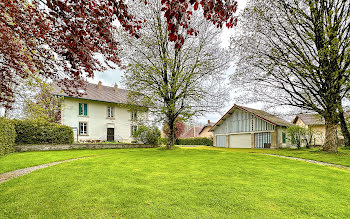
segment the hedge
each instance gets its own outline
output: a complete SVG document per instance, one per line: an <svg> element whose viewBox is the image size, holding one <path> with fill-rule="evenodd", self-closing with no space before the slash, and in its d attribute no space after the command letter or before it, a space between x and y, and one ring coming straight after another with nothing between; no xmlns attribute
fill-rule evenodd
<svg viewBox="0 0 350 219"><path fill-rule="evenodd" d="M13 152L14 151L14 147L16 135L15 128L13 121L2 117L0 117L0 155L2 155Z"/></svg>
<svg viewBox="0 0 350 219"><path fill-rule="evenodd" d="M213 146L213 140L212 138L200 137L197 137L193 138L181 138L177 140L176 141L176 145L200 145ZM166 145L168 141L168 138L162 138L161 137L160 142L162 145Z"/></svg>
<svg viewBox="0 0 350 219"><path fill-rule="evenodd" d="M193 138L181 138L176 141L176 144L179 145L200 145L213 146L213 140L212 138L200 137L197 137Z"/></svg>
<svg viewBox="0 0 350 219"><path fill-rule="evenodd" d="M15 141L16 144L48 144L46 143L53 144L69 144L73 143L74 139L73 135L73 131L71 127L62 125L58 125L58 124L32 120L15 120L15 127L17 135Z"/></svg>

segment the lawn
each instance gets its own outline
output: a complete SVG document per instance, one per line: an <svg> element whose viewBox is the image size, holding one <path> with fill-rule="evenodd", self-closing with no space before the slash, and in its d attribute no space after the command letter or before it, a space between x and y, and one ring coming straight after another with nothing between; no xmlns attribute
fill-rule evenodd
<svg viewBox="0 0 350 219"><path fill-rule="evenodd" d="M89 156L93 156L103 154L110 153L114 150L70 150L66 151L53 151L31 152L15 153L4 155L6 156L0 156L0 173L8 172L14 170L23 168L47 163L75 158Z"/></svg>
<svg viewBox="0 0 350 219"><path fill-rule="evenodd" d="M338 153L330 153L322 151L320 148L315 148L309 149L303 148L298 150L298 149L249 149L227 148L220 148L212 147L202 146L198 148L216 150L220 150L228 152L232 152L255 153L261 153L281 155L285 156L294 157L326 162L336 164L342 165L350 167L350 150L346 149L339 148Z"/></svg>
<svg viewBox="0 0 350 219"><path fill-rule="evenodd" d="M197 149L179 149L168 151L157 147L157 149L129 149L57 152L46 157L60 159L59 154L67 157L99 154L103 155L70 162L35 171L28 175L11 180L0 185L0 218L78 218L114 217L121 218L248 218L294 218L299 217L350 218L350 172L308 163L258 154L219 150ZM34 158L36 153L42 157L51 152L30 152ZM18 167L17 154L13 154L13 161Z"/></svg>

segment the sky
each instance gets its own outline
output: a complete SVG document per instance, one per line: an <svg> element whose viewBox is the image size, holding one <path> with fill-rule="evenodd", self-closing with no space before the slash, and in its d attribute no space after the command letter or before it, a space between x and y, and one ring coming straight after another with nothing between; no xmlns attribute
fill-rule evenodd
<svg viewBox="0 0 350 219"><path fill-rule="evenodd" d="M123 71L117 67L114 69L109 69L103 72L96 72L94 78L88 80L89 82L97 84L100 80L103 85L112 86L116 83L118 84L118 87L123 88L122 79ZM230 109L234 104L232 100L223 106L221 111L216 113L207 113L200 117L193 118L193 121L197 123L206 124L209 119L212 122L217 122L226 111ZM222 42L222 46L227 48L230 44L230 38L236 30L235 28L230 29L224 28L222 32L221 40ZM238 0L238 12L242 11L246 5L247 0ZM260 109L263 107L263 104L258 104L247 104L244 106ZM223 74L230 75L234 73L234 67L233 65ZM231 98L234 94L230 94Z"/></svg>

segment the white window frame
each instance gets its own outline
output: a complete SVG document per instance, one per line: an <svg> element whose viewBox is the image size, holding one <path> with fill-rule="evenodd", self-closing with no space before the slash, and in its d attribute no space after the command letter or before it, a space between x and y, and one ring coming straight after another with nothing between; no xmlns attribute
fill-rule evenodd
<svg viewBox="0 0 350 219"><path fill-rule="evenodd" d="M79 114L79 116L86 117L88 116L88 104L86 103L79 103L79 108L80 106L79 113L81 110L81 114ZM86 105L86 116L85 113L85 109L84 111L85 107L84 106Z"/></svg>
<svg viewBox="0 0 350 219"><path fill-rule="evenodd" d="M107 118L114 118L114 107L112 106L108 106L107 109Z"/></svg>
<svg viewBox="0 0 350 219"><path fill-rule="evenodd" d="M86 122L79 122L79 135L87 135L87 132L88 128L87 130L88 126L88 123ZM84 125L83 124L85 124L85 128Z"/></svg>

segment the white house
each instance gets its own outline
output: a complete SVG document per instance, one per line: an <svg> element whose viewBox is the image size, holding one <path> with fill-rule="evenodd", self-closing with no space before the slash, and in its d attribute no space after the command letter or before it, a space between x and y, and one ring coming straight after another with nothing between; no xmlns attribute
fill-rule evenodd
<svg viewBox="0 0 350 219"><path fill-rule="evenodd" d="M57 85L53 85L53 89L52 94L63 97L63 104L61 114L61 124L69 126L73 128L75 141L83 142L88 141L110 141L131 142L133 132L137 129L137 125L144 121L148 120L148 113L146 109L133 110L128 103L128 91L123 89L119 89L116 84L114 87L104 86L103 87L101 81L97 85L95 84L87 83L86 90L81 96L76 95L70 96L63 92Z"/></svg>
<svg viewBox="0 0 350 219"><path fill-rule="evenodd" d="M269 113L263 111L237 105L235 105L210 129L214 134L214 146L218 147L237 148L273 148L290 147L290 143L286 137L286 130L290 123Z"/></svg>

